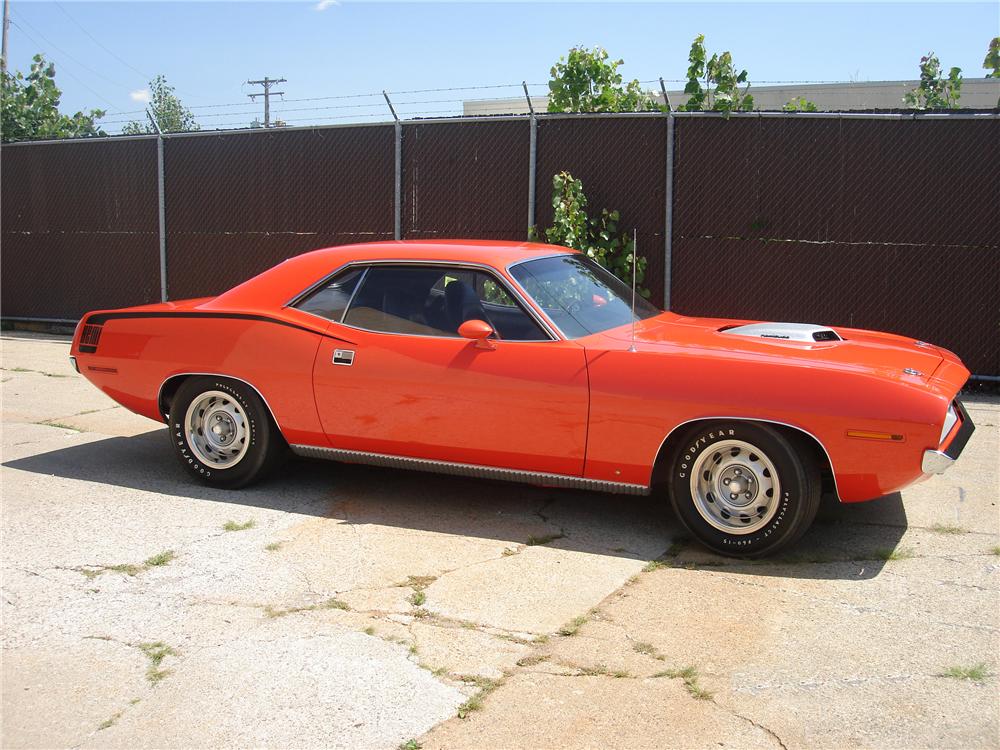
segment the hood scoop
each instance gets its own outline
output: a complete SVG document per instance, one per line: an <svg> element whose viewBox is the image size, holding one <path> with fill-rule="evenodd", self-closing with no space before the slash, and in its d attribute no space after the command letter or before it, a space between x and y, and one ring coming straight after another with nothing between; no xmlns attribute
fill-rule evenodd
<svg viewBox="0 0 1000 750"><path fill-rule="evenodd" d="M757 323L746 325L720 328L718 332L730 335L737 335L757 338L814 343L819 342L842 341L842 337L830 328L812 324L790 323Z"/></svg>

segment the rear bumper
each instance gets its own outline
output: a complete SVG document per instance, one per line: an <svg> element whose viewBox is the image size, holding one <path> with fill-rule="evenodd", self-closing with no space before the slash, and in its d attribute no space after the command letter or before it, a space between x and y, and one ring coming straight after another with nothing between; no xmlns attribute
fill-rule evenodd
<svg viewBox="0 0 1000 750"><path fill-rule="evenodd" d="M924 474L942 474L956 461L964 449L976 427L959 399L955 399L954 403L959 416L960 422L952 440L944 450L926 450L923 455L922 464L922 470Z"/></svg>

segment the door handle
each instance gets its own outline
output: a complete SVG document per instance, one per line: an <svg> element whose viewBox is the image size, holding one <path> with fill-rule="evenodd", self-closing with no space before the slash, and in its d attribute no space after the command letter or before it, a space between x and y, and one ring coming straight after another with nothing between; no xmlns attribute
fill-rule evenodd
<svg viewBox="0 0 1000 750"><path fill-rule="evenodd" d="M333 353L332 362L335 365L349 366L353 365L355 354L355 350L335 349Z"/></svg>

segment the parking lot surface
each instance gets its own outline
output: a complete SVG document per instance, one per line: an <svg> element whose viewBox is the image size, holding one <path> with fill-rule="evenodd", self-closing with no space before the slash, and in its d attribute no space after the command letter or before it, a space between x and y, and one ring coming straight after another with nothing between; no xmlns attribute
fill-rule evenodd
<svg viewBox="0 0 1000 750"><path fill-rule="evenodd" d="M946 474L870 504L825 507L817 524L797 546L777 560L745 563L717 557L685 539L661 498L632 498L297 460L264 484L232 493L193 484L174 461L163 427L120 408L71 370L65 338L5 332L2 343L2 747L291 747L396 748L411 740L425 748L497 747L996 748L1000 743L1000 648L999 399L970 395L965 402L978 428L960 462Z"/></svg>

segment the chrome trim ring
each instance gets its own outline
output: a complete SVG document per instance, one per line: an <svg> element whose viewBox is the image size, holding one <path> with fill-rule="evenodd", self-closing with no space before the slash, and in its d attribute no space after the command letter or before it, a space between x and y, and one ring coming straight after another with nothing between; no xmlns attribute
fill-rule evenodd
<svg viewBox="0 0 1000 750"><path fill-rule="evenodd" d="M243 459L249 448L248 420L240 404L228 393L215 390L205 392L192 401L186 412L183 424L188 443L194 455L205 465L221 470L232 468Z"/></svg>
<svg viewBox="0 0 1000 750"><path fill-rule="evenodd" d="M741 440L725 440L708 447L698 456L691 469L690 488L695 508L701 517L713 527L725 533L741 535L753 533L766 526L777 512L780 496L780 484L776 468L768 456L756 446Z"/></svg>

